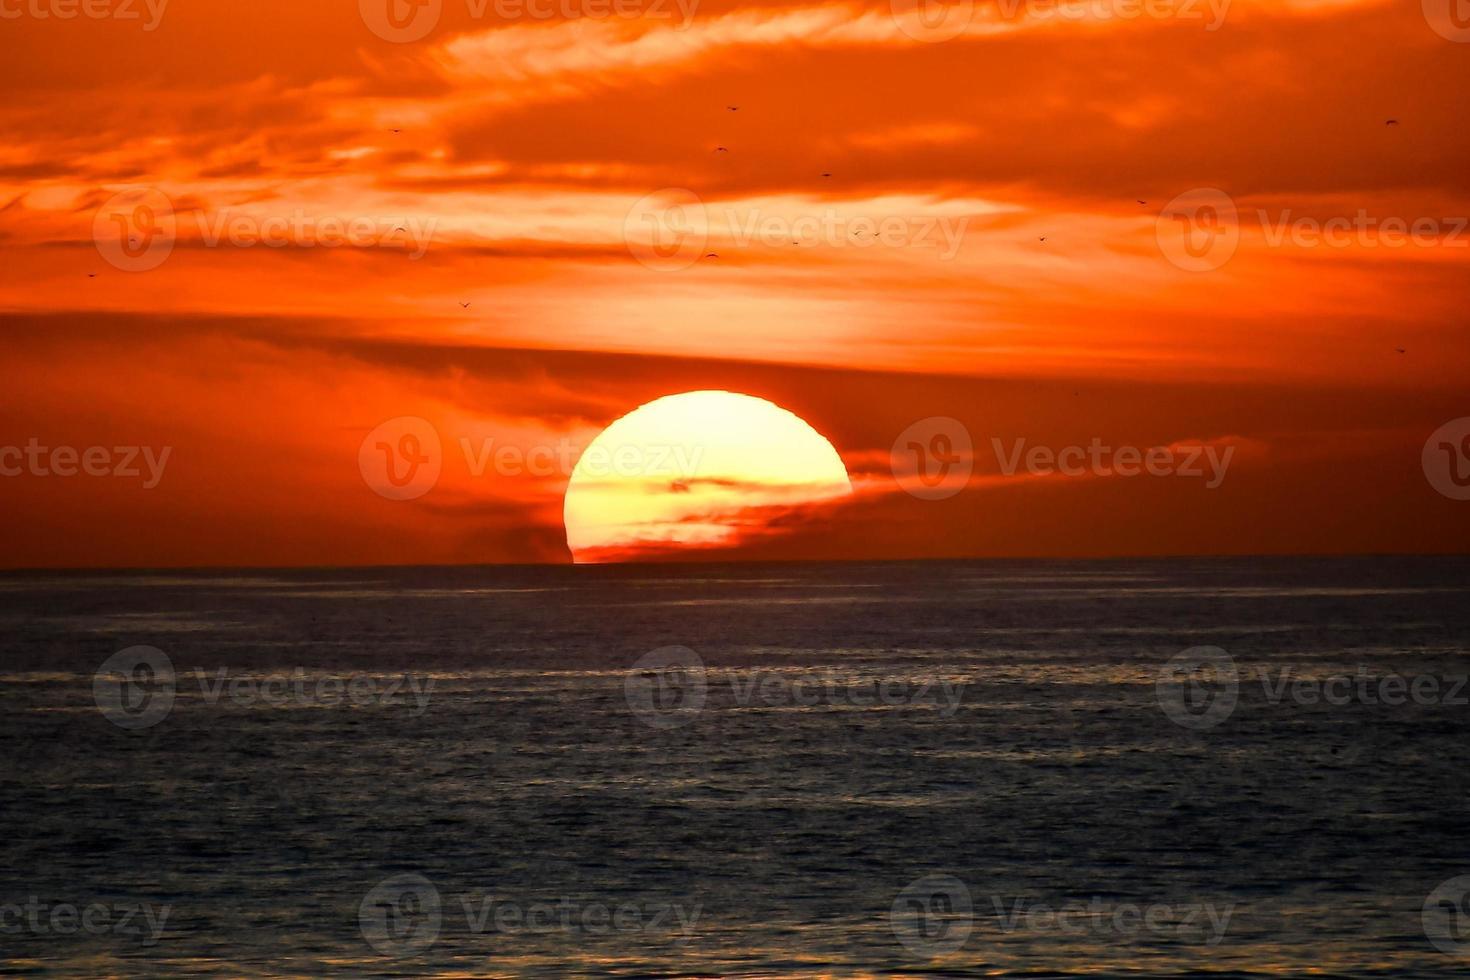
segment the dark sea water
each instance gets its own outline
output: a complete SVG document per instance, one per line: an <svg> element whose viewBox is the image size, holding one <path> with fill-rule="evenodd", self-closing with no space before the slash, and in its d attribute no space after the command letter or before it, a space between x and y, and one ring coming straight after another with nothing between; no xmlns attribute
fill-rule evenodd
<svg viewBox="0 0 1470 980"><path fill-rule="evenodd" d="M1397 558L323 570L0 575L5 658L0 663L0 973L66 976L889 976L1137 974L1466 976L1469 966L1470 800L1470 688L1470 560Z"/></svg>

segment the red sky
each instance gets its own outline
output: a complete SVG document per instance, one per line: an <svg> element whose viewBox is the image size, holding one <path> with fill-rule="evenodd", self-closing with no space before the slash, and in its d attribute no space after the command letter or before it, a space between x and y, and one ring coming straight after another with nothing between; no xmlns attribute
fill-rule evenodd
<svg viewBox="0 0 1470 980"><path fill-rule="evenodd" d="M1111 0L954 5L956 37L925 40L898 4L747 3L639 0L644 17L599 17L601 0L556 0L545 20L446 0L422 39L399 43L374 35L375 4L170 3L137 19L41 16L53 0L0 2L5 145L0 150L1 447L169 447L162 477L0 475L8 567L567 561L560 511L568 474L474 473L460 446L583 446L608 423L659 395L715 387L764 397L801 416L836 446L858 491L843 504L752 512L743 545L698 557L859 557L1463 551L1470 538L1470 503L1436 492L1420 458L1432 431L1470 413L1470 227L1469 31L1431 15L1436 2ZM1225 478L1004 475L991 448L1025 444L1235 447ZM976 478L947 500L921 500L894 482L889 451L906 427L936 415L959 420L975 441ZM428 419L443 441L441 476L422 497L391 501L369 488L358 448L380 422L405 415ZM1206 196L1235 208L1218 240L1173 216ZM684 234L670 260L649 257L646 216ZM161 255L135 207L142 202L177 236Z"/></svg>

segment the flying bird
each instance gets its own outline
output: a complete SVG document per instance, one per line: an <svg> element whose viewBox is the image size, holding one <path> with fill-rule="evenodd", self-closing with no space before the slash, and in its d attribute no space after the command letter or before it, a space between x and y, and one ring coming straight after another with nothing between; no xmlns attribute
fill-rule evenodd
<svg viewBox="0 0 1470 980"><path fill-rule="evenodd" d="M1044 236L1040 237L1039 237L1038 241L1040 242L1044 242L1048 239Z"/></svg>
<svg viewBox="0 0 1470 980"><path fill-rule="evenodd" d="M740 107L738 106L726 106L727 110L733 112L738 111Z"/></svg>
<svg viewBox="0 0 1470 980"><path fill-rule="evenodd" d="M722 153L728 152L727 148L721 146L717 146L713 152Z"/></svg>
<svg viewBox="0 0 1470 980"><path fill-rule="evenodd" d="M1402 347L1395 347L1395 351L1400 354L1406 353L1406 349Z"/></svg>
<svg viewBox="0 0 1470 980"><path fill-rule="evenodd" d="M1138 199L1137 202L1140 205L1146 205L1148 202L1144 200Z"/></svg>
<svg viewBox="0 0 1470 980"><path fill-rule="evenodd" d="M833 175L829 172L824 172L820 174L824 178L829 178Z"/></svg>
<svg viewBox="0 0 1470 980"><path fill-rule="evenodd" d="M87 273L87 277L90 278L95 278L97 274L95 273Z"/></svg>
<svg viewBox="0 0 1470 980"><path fill-rule="evenodd" d="M394 134L399 134L401 133L401 129L395 128L390 130Z"/></svg>
<svg viewBox="0 0 1470 980"><path fill-rule="evenodd" d="M467 308L472 304L469 302L460 302L459 305L463 308Z"/></svg>
<svg viewBox="0 0 1470 980"><path fill-rule="evenodd" d="M1399 125L1398 120L1391 118L1385 121L1385 126L1395 126Z"/></svg>
<svg viewBox="0 0 1470 980"><path fill-rule="evenodd" d="M707 253L706 258L715 259L719 258L718 253Z"/></svg>

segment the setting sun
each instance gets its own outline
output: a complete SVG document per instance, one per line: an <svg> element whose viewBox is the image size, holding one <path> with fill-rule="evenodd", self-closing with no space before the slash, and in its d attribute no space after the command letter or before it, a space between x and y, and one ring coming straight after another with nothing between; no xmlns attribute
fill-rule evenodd
<svg viewBox="0 0 1470 980"><path fill-rule="evenodd" d="M693 548L733 545L748 535L777 533L778 517L798 508L832 502L853 493L847 471L830 442L798 416L763 399L724 391L695 391L659 398L614 421L587 448L574 467L565 497L564 516L568 546L577 562L619 560Z"/></svg>

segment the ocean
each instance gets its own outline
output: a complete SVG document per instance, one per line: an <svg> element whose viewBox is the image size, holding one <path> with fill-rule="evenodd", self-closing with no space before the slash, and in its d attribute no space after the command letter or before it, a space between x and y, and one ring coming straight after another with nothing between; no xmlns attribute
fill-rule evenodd
<svg viewBox="0 0 1470 980"><path fill-rule="evenodd" d="M1470 660L1470 558L1219 559L5 573L0 578L6 656L0 664L0 952L0 974L46 976L841 977L1026 975L1463 976L1470 967Z"/></svg>

